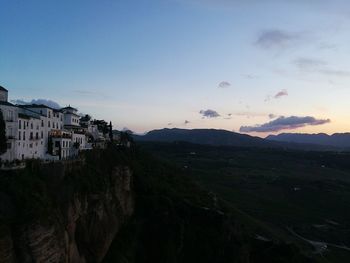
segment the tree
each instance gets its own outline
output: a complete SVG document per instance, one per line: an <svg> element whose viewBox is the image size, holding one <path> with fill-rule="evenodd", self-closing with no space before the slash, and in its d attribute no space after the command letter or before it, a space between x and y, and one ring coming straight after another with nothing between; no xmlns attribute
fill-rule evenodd
<svg viewBox="0 0 350 263"><path fill-rule="evenodd" d="M112 127L112 123L110 120L109 129L109 135L110 141L113 141L113 132Z"/></svg>
<svg viewBox="0 0 350 263"><path fill-rule="evenodd" d="M7 148L6 128L6 125L4 120L2 111L0 109L0 154L2 154L6 152Z"/></svg>

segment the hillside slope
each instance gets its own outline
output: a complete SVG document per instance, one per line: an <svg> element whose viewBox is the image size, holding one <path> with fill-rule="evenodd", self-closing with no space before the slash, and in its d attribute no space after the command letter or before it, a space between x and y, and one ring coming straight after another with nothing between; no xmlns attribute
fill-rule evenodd
<svg viewBox="0 0 350 263"><path fill-rule="evenodd" d="M134 139L137 141L171 142L180 141L199 144L218 146L252 147L267 148L285 148L305 150L321 150L319 151L337 150L337 148L332 146L325 146L314 144L306 144L299 143L268 140L258 137L249 136L249 135L232 132L226 130L208 129L179 129L175 128L173 129L167 129L153 130L142 136L138 135L134 135Z"/></svg>
<svg viewBox="0 0 350 263"><path fill-rule="evenodd" d="M265 138L270 141L282 142L303 143L310 144L314 144L344 148L350 148L350 133L336 133L331 135L323 134L325 133L313 134L291 133L283 133L278 135L271 135Z"/></svg>

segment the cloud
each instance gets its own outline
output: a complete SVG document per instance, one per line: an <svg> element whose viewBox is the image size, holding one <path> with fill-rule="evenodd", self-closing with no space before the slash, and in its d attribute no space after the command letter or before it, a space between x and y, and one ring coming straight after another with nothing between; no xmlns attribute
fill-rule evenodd
<svg viewBox="0 0 350 263"><path fill-rule="evenodd" d="M252 126L241 126L240 128L240 132L248 133L253 132L277 132L282 130L286 130L295 129L307 126L313 126L325 124L330 122L332 120L328 119L317 119L313 117L309 116L303 117L294 116L286 117L283 116L264 124Z"/></svg>
<svg viewBox="0 0 350 263"><path fill-rule="evenodd" d="M282 90L280 91L273 96L275 97L273 98L278 99L284 96L288 96L288 91L286 90Z"/></svg>
<svg viewBox="0 0 350 263"><path fill-rule="evenodd" d="M280 30L266 30L268 31L263 31L258 37L255 43L258 46L265 49L278 48L284 48L289 46L301 38L300 34L296 33L292 33Z"/></svg>
<svg viewBox="0 0 350 263"><path fill-rule="evenodd" d="M256 75L250 74L242 74L242 77L248 79L255 79L260 78Z"/></svg>
<svg viewBox="0 0 350 263"><path fill-rule="evenodd" d="M173 124L171 123L166 124L169 126L170 126Z"/></svg>
<svg viewBox="0 0 350 263"><path fill-rule="evenodd" d="M28 102L20 99L16 99L18 100L13 100L11 101L12 103L22 105L37 104L41 105L42 104L55 109L59 109L62 107L56 102L51 100L43 99L34 99Z"/></svg>
<svg viewBox="0 0 350 263"><path fill-rule="evenodd" d="M327 62L322 60L311 58L298 58L291 62L302 72L311 73L316 73L329 76L342 77L350 77L350 71L346 70L343 70L333 69L329 67Z"/></svg>
<svg viewBox="0 0 350 263"><path fill-rule="evenodd" d="M227 82L228 81L223 81L219 83L218 87L221 88L227 88L231 86L231 83Z"/></svg>
<svg viewBox="0 0 350 263"><path fill-rule="evenodd" d="M202 110L199 112L203 117L204 118L215 118L220 117L220 114L214 110L209 109L207 110Z"/></svg>
<svg viewBox="0 0 350 263"><path fill-rule="evenodd" d="M186 120L184 122L185 126L186 125L190 123L190 121Z"/></svg>
<svg viewBox="0 0 350 263"><path fill-rule="evenodd" d="M350 71L342 70L322 69L324 70L319 70L320 73L331 76L344 77L350 77Z"/></svg>
<svg viewBox="0 0 350 263"><path fill-rule="evenodd" d="M275 114L270 114L267 116L271 119L273 119L277 117Z"/></svg>
<svg viewBox="0 0 350 263"><path fill-rule="evenodd" d="M238 116L242 116L247 118L262 117L267 115L264 113L252 112L246 111L242 111L244 112L236 112L235 115Z"/></svg>
<svg viewBox="0 0 350 263"><path fill-rule="evenodd" d="M300 70L314 70L320 67L327 65L327 62L326 62L322 60L311 58L297 58L299 59L295 59L292 63L297 66Z"/></svg>

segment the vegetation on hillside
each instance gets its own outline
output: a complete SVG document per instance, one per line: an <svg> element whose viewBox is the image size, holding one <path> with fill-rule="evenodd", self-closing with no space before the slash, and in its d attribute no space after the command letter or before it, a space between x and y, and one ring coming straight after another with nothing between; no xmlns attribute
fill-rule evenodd
<svg viewBox="0 0 350 263"><path fill-rule="evenodd" d="M208 262L231 262L312 262L312 260L304 256L296 246L284 243L277 240L263 241L257 239L255 235L258 231L262 232L266 231L244 214L226 204L210 192L201 187L185 172L169 161L152 157L146 152L137 150L135 154L133 167L134 173L134 181L136 196L136 209L134 218L122 232L116 238L104 262L126 262L130 263L167 262L179 263Z"/></svg>
<svg viewBox="0 0 350 263"><path fill-rule="evenodd" d="M348 262L350 258L349 246L350 248L350 215L347 211L350 211L350 153L328 152L313 152L255 148L217 147L184 143L142 143L143 148L153 153L166 161L170 161L208 191L212 191L219 197L225 200L227 205L236 208L252 220L243 220L251 226L260 225L264 232L255 232L268 239L277 238L296 245L307 254L312 255L323 262ZM327 244L327 249L322 248L322 243L314 245L304 239L323 242Z"/></svg>

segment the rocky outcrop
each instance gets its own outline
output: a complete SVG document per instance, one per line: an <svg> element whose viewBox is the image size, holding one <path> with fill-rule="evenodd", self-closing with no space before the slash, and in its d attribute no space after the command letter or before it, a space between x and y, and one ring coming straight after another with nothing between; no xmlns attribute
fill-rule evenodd
<svg viewBox="0 0 350 263"><path fill-rule="evenodd" d="M134 196L132 186L132 173L127 166L110 166L108 174L98 175L100 179L95 182L91 171L89 180L84 178L86 171L94 167L88 167L84 164L70 163L68 164L52 164L56 167L43 166L40 171L45 174L54 168L54 175L45 185L52 206L48 208L49 214L44 216L37 215L22 219L17 217L21 214L17 210L16 216L5 222L0 222L0 262L9 263L45 262L74 263L101 262L108 250L113 240L122 226L133 213L134 207ZM12 195L11 202L16 203ZM81 185L88 185L86 190ZM0 211L2 219L4 211ZM99 168L96 173L102 173Z"/></svg>

